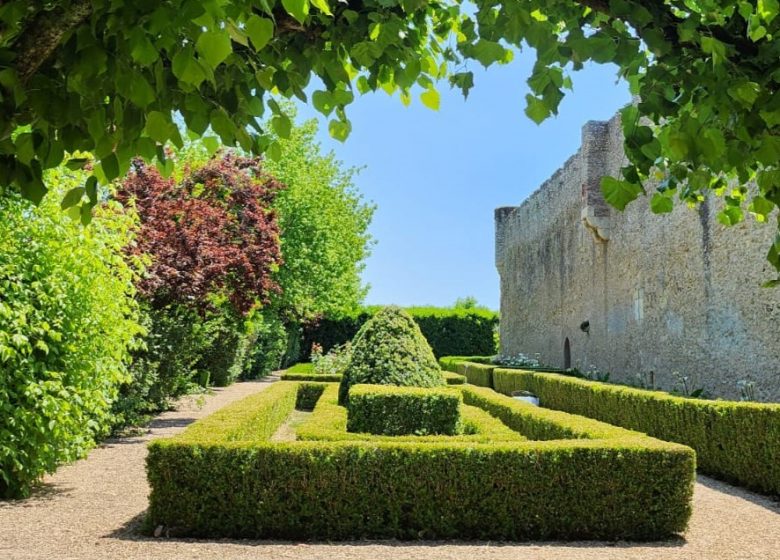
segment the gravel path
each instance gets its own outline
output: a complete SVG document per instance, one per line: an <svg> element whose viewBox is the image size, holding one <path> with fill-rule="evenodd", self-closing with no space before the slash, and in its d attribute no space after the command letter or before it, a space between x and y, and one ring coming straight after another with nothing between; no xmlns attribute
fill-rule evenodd
<svg viewBox="0 0 780 560"><path fill-rule="evenodd" d="M682 538L667 542L646 544L616 543L535 543L531 544L362 542L338 544L302 544L268 541L203 541L145 538L134 533L145 509L148 491L144 467L147 440L179 433L190 423L233 401L266 388L271 380L239 383L208 396L202 408L194 399L184 399L177 411L164 413L154 422L149 433L142 436L110 441L93 451L87 459L59 469L30 500L16 502L0 502L0 559L149 559L244 558L276 560L286 559L447 560L499 560L667 560L689 559L704 560L780 560L780 505L761 496L700 476L695 491L694 513L688 533Z"/></svg>

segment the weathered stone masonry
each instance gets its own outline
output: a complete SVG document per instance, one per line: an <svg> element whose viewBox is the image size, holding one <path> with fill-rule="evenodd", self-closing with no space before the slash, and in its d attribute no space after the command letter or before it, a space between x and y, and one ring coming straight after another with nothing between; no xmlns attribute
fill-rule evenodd
<svg viewBox="0 0 780 560"><path fill-rule="evenodd" d="M631 203L623 213L607 206L600 191L601 176L616 175L625 161L619 119L589 123L584 127L582 149L520 206L496 209L496 261L501 283L501 353L536 355L551 366L609 371L611 379L633 383L654 381L656 387L674 389L677 382L674 372L690 377L689 383L724 398L739 398L738 380L753 381L758 400L780 401L780 289L760 288L775 273L764 257L775 234L774 220L763 226L750 217L737 227L725 228L716 219L719 201L712 198L693 210L679 203L670 215L652 215L648 196Z"/></svg>

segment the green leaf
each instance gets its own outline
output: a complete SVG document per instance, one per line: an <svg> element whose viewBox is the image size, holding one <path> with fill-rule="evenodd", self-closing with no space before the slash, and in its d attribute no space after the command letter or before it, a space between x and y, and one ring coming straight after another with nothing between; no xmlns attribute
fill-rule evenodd
<svg viewBox="0 0 780 560"><path fill-rule="evenodd" d="M282 0L282 4L287 13L294 17L300 24L304 24L309 13L309 0Z"/></svg>
<svg viewBox="0 0 780 560"><path fill-rule="evenodd" d="M311 3L321 11L327 15L331 16L333 15L327 2L327 0L311 0Z"/></svg>
<svg viewBox="0 0 780 560"><path fill-rule="evenodd" d="M438 111L440 107L440 95L436 89L432 89L424 92L420 95L420 99L423 104L431 110Z"/></svg>
<svg viewBox="0 0 780 560"><path fill-rule="evenodd" d="M335 119L330 121L329 126L329 133L333 138L342 142L346 140L349 135L351 131L351 123L348 121L340 121Z"/></svg>
<svg viewBox="0 0 780 560"><path fill-rule="evenodd" d="M292 125L290 118L285 115L278 115L273 117L271 121L272 126L275 132L280 138L284 139L288 139L290 136Z"/></svg>
<svg viewBox="0 0 780 560"><path fill-rule="evenodd" d="M776 0L758 0L757 5L757 12L760 17L769 24L774 20L780 10L780 3Z"/></svg>
<svg viewBox="0 0 780 560"><path fill-rule="evenodd" d="M505 57L506 49L496 42L481 39L471 48L473 57L481 63L486 68L495 62L502 61Z"/></svg>
<svg viewBox="0 0 780 560"><path fill-rule="evenodd" d="M130 76L129 86L127 96L137 106L142 109L143 109L155 101L156 97L155 91L143 75L136 72Z"/></svg>
<svg viewBox="0 0 780 560"><path fill-rule="evenodd" d="M107 180L110 181L119 177L119 163L117 157L115 153L111 153L111 154L101 160L101 166ZM82 217L83 220L83 214Z"/></svg>
<svg viewBox="0 0 780 560"><path fill-rule="evenodd" d="M673 200L669 197L661 193L655 193L651 200L651 211L656 214L661 214L673 212L674 204Z"/></svg>
<svg viewBox="0 0 780 560"><path fill-rule="evenodd" d="M544 100L537 98L530 94L526 94L526 98L527 106L525 110L525 114L538 125L542 123L550 114L550 110Z"/></svg>
<svg viewBox="0 0 780 560"><path fill-rule="evenodd" d="M148 66L156 62L159 57L159 53L147 36L140 28L136 28L132 33L130 41L132 45L131 52L131 56L136 62L142 66Z"/></svg>
<svg viewBox="0 0 780 560"><path fill-rule="evenodd" d="M464 98L467 99L470 91L474 85L473 76L473 72L462 72L451 75L449 79L451 86L461 89Z"/></svg>
<svg viewBox="0 0 780 560"><path fill-rule="evenodd" d="M92 219L92 206L88 204L83 204L80 208L80 217L82 225L86 226L89 225Z"/></svg>
<svg viewBox="0 0 780 560"><path fill-rule="evenodd" d="M312 94L312 103L315 109L324 115L329 116L335 108L335 103L333 97L330 92L318 90Z"/></svg>
<svg viewBox="0 0 780 560"><path fill-rule="evenodd" d="M717 217L718 221L725 226L732 226L739 223L745 218L742 209L737 206L729 206L720 212Z"/></svg>
<svg viewBox="0 0 780 560"><path fill-rule="evenodd" d="M280 161L282 156L282 152L281 145L277 142L272 142L267 148L266 153L271 160L276 161Z"/></svg>
<svg viewBox="0 0 780 560"><path fill-rule="evenodd" d="M219 139L213 136L207 136L202 138L202 142L207 151L210 156L214 155L220 148L220 144Z"/></svg>
<svg viewBox="0 0 780 560"><path fill-rule="evenodd" d="M67 161L65 165L68 169L76 171L82 169L90 160L87 158L72 158Z"/></svg>
<svg viewBox="0 0 780 560"><path fill-rule="evenodd" d="M213 68L219 66L232 52L232 48L229 33L224 29L202 32L195 45L197 51L204 60Z"/></svg>
<svg viewBox="0 0 780 560"><path fill-rule="evenodd" d="M700 42L703 52L711 55L712 61L714 66L721 64L726 58L726 45L714 37L706 36L702 36Z"/></svg>
<svg viewBox="0 0 780 560"><path fill-rule="evenodd" d="M612 206L623 211L628 204L634 200L643 192L643 188L639 185L614 178L610 176L604 176L601 181L601 187L605 200Z"/></svg>
<svg viewBox="0 0 780 560"><path fill-rule="evenodd" d="M171 69L175 77L180 81L198 87L207 77L199 62L194 58L194 51L190 48L186 48L181 50L173 57Z"/></svg>
<svg viewBox="0 0 780 560"><path fill-rule="evenodd" d="M770 213L772 212L776 205L762 196L754 196L748 209L756 218L757 222L766 222Z"/></svg>
<svg viewBox="0 0 780 560"><path fill-rule="evenodd" d="M61 202L61 209L65 210L71 207L75 206L80 203L81 200L86 191L84 187L76 187L69 190L64 196Z"/></svg>
<svg viewBox="0 0 780 560"><path fill-rule="evenodd" d="M251 41L255 51L259 51L266 46L273 36L274 30L273 22L269 19L263 18L253 14L247 21L245 26L246 32Z"/></svg>
<svg viewBox="0 0 780 560"><path fill-rule="evenodd" d="M97 204L97 192L98 182L96 177L93 175L87 178L85 185L85 191L91 204L93 205Z"/></svg>
<svg viewBox="0 0 780 560"><path fill-rule="evenodd" d="M149 136L150 137L160 144L165 144L171 136L170 131L170 127L173 126L168 117L159 111L152 111L147 115L146 124L146 131Z"/></svg>

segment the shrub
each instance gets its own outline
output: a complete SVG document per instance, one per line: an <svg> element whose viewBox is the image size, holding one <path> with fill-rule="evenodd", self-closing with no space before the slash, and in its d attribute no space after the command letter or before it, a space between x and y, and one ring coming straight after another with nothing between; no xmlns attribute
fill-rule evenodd
<svg viewBox="0 0 780 560"><path fill-rule="evenodd" d="M120 388L117 400L113 403L112 412L114 416L113 429L117 431L127 426L141 424L154 414L168 408L172 400L188 392L199 382L205 383L196 367L209 343L209 338L200 318L193 310L182 306L173 305L160 309L152 309L142 304L141 320L146 330L141 346L132 351L132 361L129 367L130 377Z"/></svg>
<svg viewBox="0 0 780 560"><path fill-rule="evenodd" d="M495 369L494 376L495 389L505 394L515 390L527 390L537 395L545 407L582 415L643 432L661 439L688 445L696 450L698 467L703 472L765 493L780 494L780 404L764 404L740 402L711 401L673 396L667 393L613 385L559 375L515 370Z"/></svg>
<svg viewBox="0 0 780 560"><path fill-rule="evenodd" d="M312 364L313 362L313 372L317 374L342 375L348 366L352 356L352 351L350 341L342 345L333 347L327 354L318 356L313 355Z"/></svg>
<svg viewBox="0 0 780 560"><path fill-rule="evenodd" d="M289 342L296 339L288 331L288 327L279 317L278 309L272 308L264 308L253 313L249 321L250 335L246 338L249 345L247 361L242 374L242 378L249 379L256 379L264 377L283 366L289 351Z"/></svg>
<svg viewBox="0 0 780 560"><path fill-rule="evenodd" d="M398 387L375 385L353 385L350 390L347 420L347 431L384 435L433 434L455 435L462 429L460 418L461 414L462 397L459 392L443 388Z"/></svg>
<svg viewBox="0 0 780 560"><path fill-rule="evenodd" d="M583 432L580 439L548 441L460 442L461 436L424 436L438 439L416 443L407 436L370 436L371 440L268 442L295 405L298 384L279 382L262 393L229 406L214 415L193 424L180 436L150 443L147 467L151 489L148 526L165 526L175 535L214 538L346 539L360 538L525 540L530 539L660 539L684 530L690 515L695 456L690 449L580 417L540 409L492 392L495 405L518 417L538 417L537 423L558 424L559 432ZM490 391L473 387L470 391L488 400ZM598 440L598 433L610 435Z"/></svg>
<svg viewBox="0 0 780 560"><path fill-rule="evenodd" d="M163 178L155 167L149 167L139 160L134 163L132 172L125 178L117 194L117 199L136 208L141 224L137 242L127 248L131 254L151 257L148 269L138 284L139 292L156 307L178 303L209 310L212 306L212 295L219 293L228 299L238 314L246 314L258 300L264 301L279 288L271 276L281 263L279 232L276 215L269 207L281 185L263 172L260 160L226 153L193 169L186 169L181 181Z"/></svg>
<svg viewBox="0 0 780 560"><path fill-rule="evenodd" d="M8 192L0 198L0 386L0 498L26 497L42 474L53 471L60 464L82 457L98 437L106 435L112 422L111 404L117 395L117 386L128 378L129 348L142 329L137 320L137 307L133 299L133 272L123 259L122 247L129 241L131 222L112 207L99 207L89 228L72 221L50 197L37 207ZM85 177L58 169L47 179L65 188L81 186Z"/></svg>
<svg viewBox="0 0 780 560"><path fill-rule="evenodd" d="M415 322L404 311L397 307L387 307L366 322L355 337L352 346L352 356L341 382L339 397L340 404L346 403L350 386L359 383L425 387L432 387L444 384L440 368L430 348Z"/></svg>
<svg viewBox="0 0 780 560"><path fill-rule="evenodd" d="M330 441L353 441L396 442L404 441L415 442L435 442L439 443L468 442L479 443L516 441L527 441L526 437L520 433L511 429L500 420L481 408L467 405L461 405L462 432L456 435L419 435L391 436L351 432L347 431L347 409L337 404L338 386L328 385L317 402L312 414L296 428L296 435L299 440Z"/></svg>
<svg viewBox="0 0 780 560"><path fill-rule="evenodd" d="M412 307L404 309L415 320L432 349L436 357L452 355L459 353L492 354L496 351L494 332L498 324L498 313L481 309L463 309L428 307ZM321 344L325 351L352 339L363 324L381 309L380 307L367 307L358 312L342 316L326 317L314 324L307 325L304 330L302 346L306 352L310 351L312 344L317 343Z"/></svg>

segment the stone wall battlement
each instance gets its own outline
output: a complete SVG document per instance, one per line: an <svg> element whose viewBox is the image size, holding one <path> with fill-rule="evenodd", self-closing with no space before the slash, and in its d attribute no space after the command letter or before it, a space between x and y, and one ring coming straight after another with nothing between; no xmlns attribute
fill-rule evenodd
<svg viewBox="0 0 780 560"><path fill-rule="evenodd" d="M655 215L649 211L649 197L642 197L620 212L606 205L599 184L604 175L617 176L626 161L618 116L606 122L588 122L584 128L581 149L519 206L496 209L496 264L501 280L501 353L537 355L548 365L606 372L616 381L657 386L668 390L681 388L683 376L688 387L703 388L714 397L739 398L739 382L752 382L758 399L780 401L780 290L760 287L775 274L764 256L775 234L774 220L759 225L751 216L743 223L727 229L716 220L721 202L713 197L692 210L680 203L671 214Z"/></svg>

